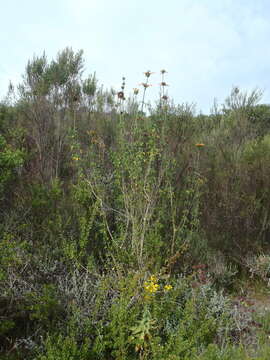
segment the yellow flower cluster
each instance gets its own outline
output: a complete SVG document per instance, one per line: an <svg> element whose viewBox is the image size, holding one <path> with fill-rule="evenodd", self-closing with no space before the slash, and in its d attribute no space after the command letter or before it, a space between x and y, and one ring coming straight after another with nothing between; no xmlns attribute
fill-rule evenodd
<svg viewBox="0 0 270 360"><path fill-rule="evenodd" d="M170 285L165 285L164 288L165 291L170 291L172 288L172 286Z"/></svg>
<svg viewBox="0 0 270 360"><path fill-rule="evenodd" d="M156 276L154 275L152 275L148 280L144 282L144 287L145 291L149 294L153 294L157 292L160 288L160 285L158 284L158 280ZM172 290L172 285L168 284L166 284L163 289L166 293L167 292L171 290Z"/></svg>
<svg viewBox="0 0 270 360"><path fill-rule="evenodd" d="M72 160L77 161L79 160L79 157L75 156L74 157L73 155Z"/></svg>
<svg viewBox="0 0 270 360"><path fill-rule="evenodd" d="M158 291L159 287L159 284L157 283L158 279L153 275L152 275L149 280L148 280L144 283L144 287L145 291L150 293L152 294Z"/></svg>

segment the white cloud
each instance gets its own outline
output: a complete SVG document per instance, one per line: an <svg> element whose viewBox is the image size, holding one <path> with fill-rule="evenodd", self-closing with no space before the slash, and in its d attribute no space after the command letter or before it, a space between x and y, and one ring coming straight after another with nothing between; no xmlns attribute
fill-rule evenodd
<svg viewBox="0 0 270 360"><path fill-rule="evenodd" d="M123 75L127 76L127 87L132 88L142 81L142 72L149 69L157 72L164 67L169 71L168 78L170 85L169 91L176 101L197 101L200 108L209 109L213 98L217 97L222 100L229 92L233 84L248 88L252 84L265 88L269 87L265 74L270 71L270 49L266 46L270 35L270 5L265 1L241 0L237 1L229 0L216 1L210 0L173 0L165 2L160 0L113 1L103 0L57 0L57 12L52 12L53 4L52 0L44 8L44 15L35 22L29 5L29 16L32 20L28 22L22 17L18 17L15 22L16 26L6 36L0 31L0 47L8 50L0 59L10 73L21 73L26 62L34 53L39 54L45 49L50 57L66 46L71 46L76 50L83 48L86 60L86 73L96 71L101 83L107 86L120 83ZM152 79L155 85L160 81L157 73ZM159 88L153 88L150 93L156 93Z"/></svg>

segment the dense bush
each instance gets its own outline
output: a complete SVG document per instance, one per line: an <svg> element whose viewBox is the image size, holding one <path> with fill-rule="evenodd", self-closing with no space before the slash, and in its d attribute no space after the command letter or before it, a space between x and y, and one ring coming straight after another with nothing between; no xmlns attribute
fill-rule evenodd
<svg viewBox="0 0 270 360"><path fill-rule="evenodd" d="M240 282L257 281L265 288L269 282L270 193L270 140L269 105L258 105L261 92L244 93L234 88L222 107L215 107L211 115L197 115L193 106L172 104L166 91L165 70L161 71L160 97L155 107L147 104L148 82L153 73L147 71L142 86L142 102L137 88L128 98L124 77L120 92L99 87L95 74L83 79L83 53L66 49L49 63L45 54L28 62L23 80L17 90L10 88L9 97L0 107L0 321L0 353L2 359L166 359L269 359L269 329L268 312L255 313L246 298L235 297Z"/></svg>

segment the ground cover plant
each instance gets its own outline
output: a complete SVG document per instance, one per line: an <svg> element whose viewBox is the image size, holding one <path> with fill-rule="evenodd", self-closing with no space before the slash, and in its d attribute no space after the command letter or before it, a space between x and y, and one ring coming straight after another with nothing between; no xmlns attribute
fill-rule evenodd
<svg viewBox="0 0 270 360"><path fill-rule="evenodd" d="M0 359L19 359L55 360L66 359L141 359L202 360L253 359L267 360L270 356L270 304L269 300L270 266L269 248L270 230L270 106L259 104L261 93L257 89L248 94L235 87L221 106L216 105L210 115L197 114L193 105L175 105L169 95L166 69L155 75L149 69L143 74L141 88L127 89L125 76L120 89L105 90L98 82L95 73L85 78L83 72L83 53L66 48L50 62L44 54L29 61L21 83L17 88L11 85L7 96L0 105ZM155 104L150 104L147 99L152 79L159 83L160 94Z"/></svg>

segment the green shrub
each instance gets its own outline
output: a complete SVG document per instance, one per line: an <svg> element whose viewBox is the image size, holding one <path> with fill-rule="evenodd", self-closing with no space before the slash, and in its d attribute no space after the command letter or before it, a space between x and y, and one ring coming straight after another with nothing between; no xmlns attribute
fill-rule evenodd
<svg viewBox="0 0 270 360"><path fill-rule="evenodd" d="M16 175L16 169L18 169L22 166L24 159L24 155L22 151L18 149L14 149L11 145L8 144L4 137L0 133L0 191L0 201L5 194L5 186L10 182L15 179Z"/></svg>
<svg viewBox="0 0 270 360"><path fill-rule="evenodd" d="M87 341L80 345L78 345L75 339L71 337L64 337L60 335L56 336L48 336L45 342L45 347L44 354L37 356L37 360L87 360L94 359L90 355L91 353Z"/></svg>

